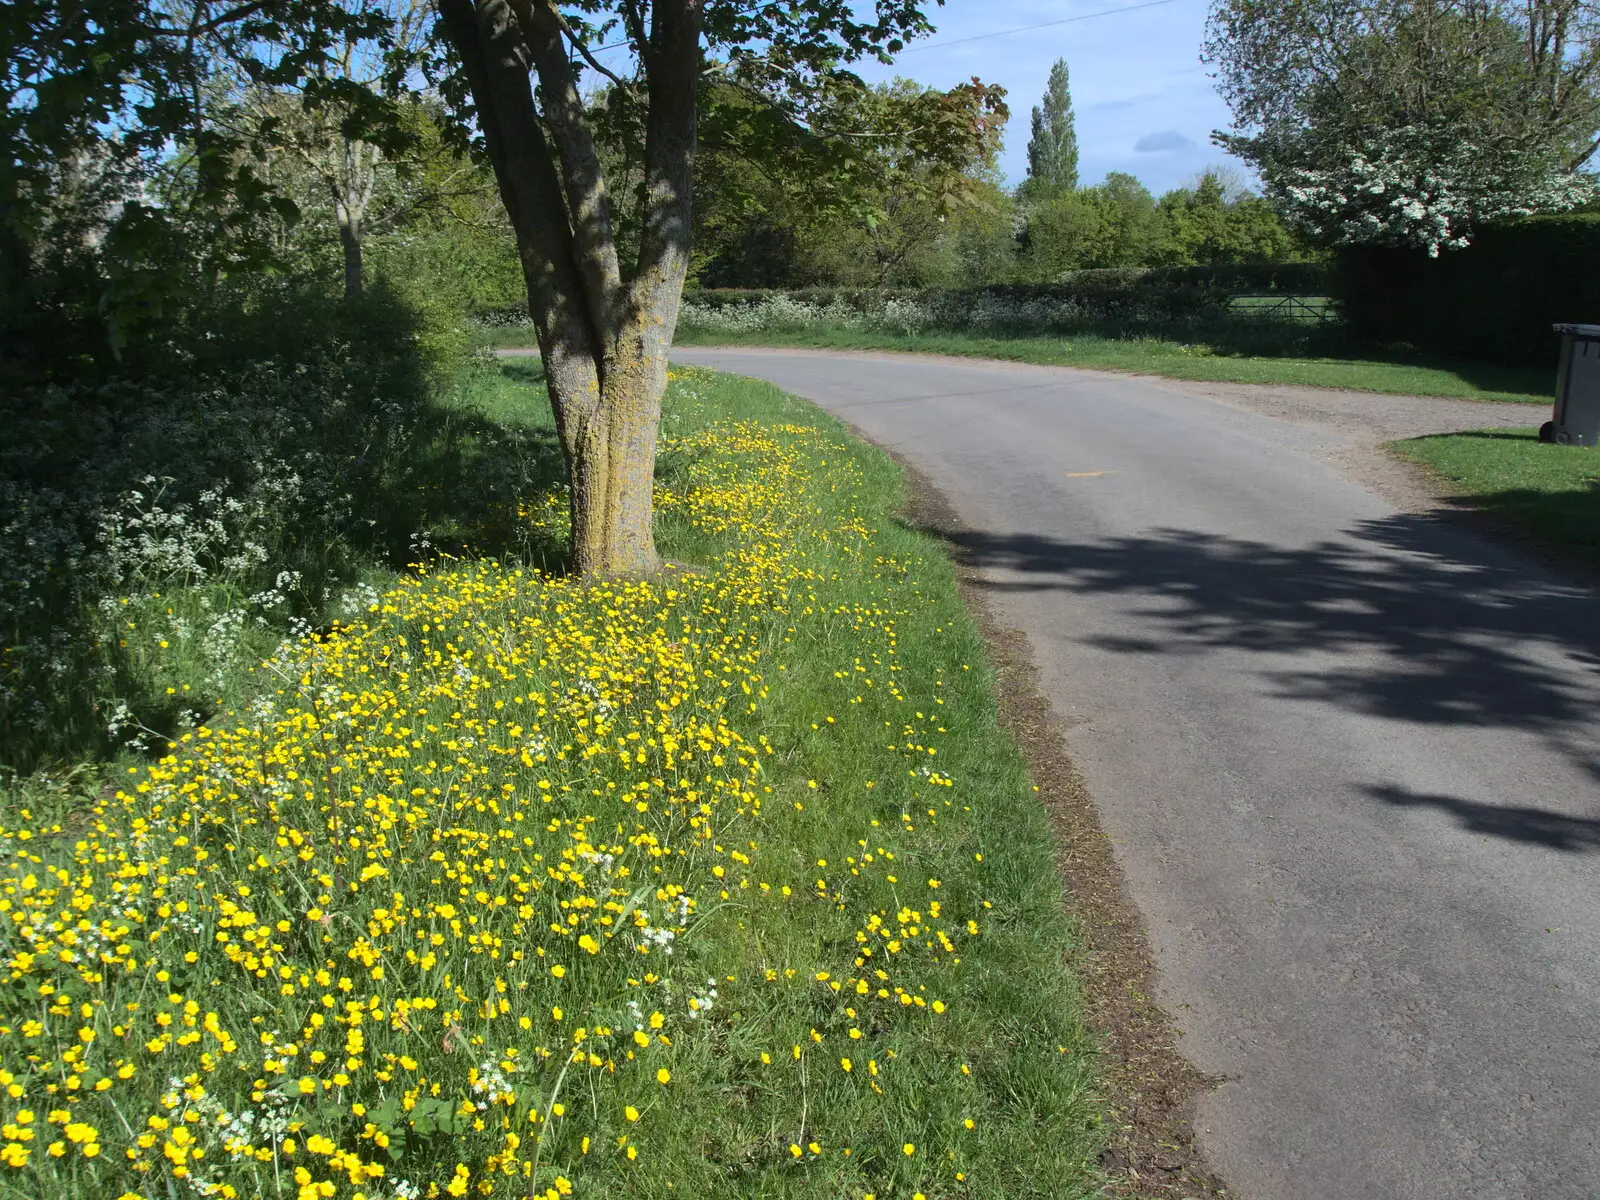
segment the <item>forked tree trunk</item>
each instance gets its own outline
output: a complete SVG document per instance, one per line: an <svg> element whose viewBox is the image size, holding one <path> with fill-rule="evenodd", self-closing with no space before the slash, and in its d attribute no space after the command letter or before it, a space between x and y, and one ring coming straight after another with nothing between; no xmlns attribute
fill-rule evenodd
<svg viewBox="0 0 1600 1200"><path fill-rule="evenodd" d="M437 0L444 24L461 57L500 192L516 233L528 294L570 482L573 566L583 574L645 574L660 567L652 534L652 494L656 440L670 344L688 264L702 0L653 0L647 32L636 7L623 5L630 36L645 65L649 100L646 136L646 213L635 277L625 283L619 267L605 184L567 48L568 31L555 0ZM541 79L538 105L529 83L530 70Z"/></svg>

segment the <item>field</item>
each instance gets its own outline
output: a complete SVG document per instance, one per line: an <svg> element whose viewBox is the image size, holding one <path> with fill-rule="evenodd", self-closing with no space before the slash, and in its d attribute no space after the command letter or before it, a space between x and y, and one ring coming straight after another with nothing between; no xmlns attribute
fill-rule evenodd
<svg viewBox="0 0 1600 1200"><path fill-rule="evenodd" d="M1427 466L1453 489L1462 505L1483 513L1552 556L1591 567L1600 567L1600 452L1593 448L1540 444L1534 429L1477 430L1390 443L1390 449L1401 457Z"/></svg>
<svg viewBox="0 0 1600 1200"><path fill-rule="evenodd" d="M156 760L123 764L102 787L16 783L0 834L4 987L0 991L0 1184L17 1196L505 1196L1062 1197L1097 1195L1101 1112L1069 962L1074 950L1042 807L997 719L983 652L938 545L893 520L902 495L896 467L818 412L764 385L693 372L670 385L659 484L661 542L675 567L655 580L584 582L538 571L537 546L560 544L567 503L560 489L528 490L508 517L533 531L522 562L445 555L373 589L363 612L286 642L254 671L241 704L209 716ZM488 462L496 445L548 441L551 415L529 367L510 366L456 402L461 470Z"/></svg>

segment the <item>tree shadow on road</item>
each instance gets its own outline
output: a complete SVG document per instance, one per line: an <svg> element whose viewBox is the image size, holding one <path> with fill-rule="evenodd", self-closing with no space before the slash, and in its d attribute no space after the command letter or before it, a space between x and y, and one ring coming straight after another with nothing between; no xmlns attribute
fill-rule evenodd
<svg viewBox="0 0 1600 1200"><path fill-rule="evenodd" d="M1453 816L1467 831L1569 852L1588 853L1600 850L1600 820L1573 817L1533 807L1491 805L1452 796L1422 793L1390 784L1366 789L1378 800L1398 808L1433 808Z"/></svg>
<svg viewBox="0 0 1600 1200"><path fill-rule="evenodd" d="M1200 654L1224 648L1270 655L1300 654L1302 661L1263 661L1262 675L1283 699L1319 701L1377 717L1424 724L1528 729L1540 733L1600 780L1592 733L1600 722L1600 607L1592 590L1563 582L1452 528L1439 518L1404 514L1360 523L1340 538L1294 547L1179 529L1158 529L1145 536L1071 541L1040 534L946 533L968 564L984 571L982 585L1002 593L1052 591L1142 597L1125 635L1093 637L1093 645L1131 656Z"/></svg>

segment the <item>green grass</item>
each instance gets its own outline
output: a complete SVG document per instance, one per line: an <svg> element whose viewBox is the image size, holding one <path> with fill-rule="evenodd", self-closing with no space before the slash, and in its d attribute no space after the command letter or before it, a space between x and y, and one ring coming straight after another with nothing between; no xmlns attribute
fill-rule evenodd
<svg viewBox="0 0 1600 1200"><path fill-rule="evenodd" d="M1121 371L1186 380L1323 387L1370 392L1548 404L1554 384L1554 370L1418 360L1238 353L1214 344L1188 343L1157 337L1123 339L1086 333L1064 338L1042 337L981 338L956 334L901 335L816 328L802 333L716 334L681 331L677 340L680 345L749 345L914 352ZM511 345L510 335L501 333L502 344Z"/></svg>
<svg viewBox="0 0 1600 1200"><path fill-rule="evenodd" d="M1424 465L1451 484L1465 503L1506 523L1534 543L1564 558L1600 568L1600 449L1540 444L1534 428L1480 430L1391 442L1390 449L1401 457Z"/></svg>
<svg viewBox="0 0 1600 1200"><path fill-rule="evenodd" d="M398 1180L523 1197L574 1183L578 1197L1086 1197L1100 1194L1101 1115L1071 962L1076 950L1046 818L1017 748L998 726L992 677L941 545L895 520L904 495L898 467L818 410L763 383L696 371L673 381L663 419L661 550L688 568L657 581L580 582L530 575L510 552L558 544L564 505L548 453L553 424L535 364L513 362L449 402L447 427L426 465L434 511L458 519L463 544L503 552L502 561L447 559L424 577L398 576L355 624L301 640L253 676L257 704L215 718L161 762L122 765L116 796L99 775L16 788L0 836L0 888L32 916L30 953L0 959L0 1066L10 1073L0 1125L31 1109L38 1134L5 1172L9 1195L170 1195L208 1177L256 1197L297 1195L296 1167L350 1195L346 1172L381 1166L386 1197ZM186 1150L163 1132L130 1159L132 1135L188 1109L203 1157L175 1177ZM630 910L676 930L673 956L637 954ZM252 1111L251 1157L224 1150L220 1130ZM484 1100L482 1063L505 1073L508 1098ZM690 1006L713 980L719 993L708 1011ZM669 885L696 902L675 919ZM597 1060L564 1065L580 1044Z"/></svg>

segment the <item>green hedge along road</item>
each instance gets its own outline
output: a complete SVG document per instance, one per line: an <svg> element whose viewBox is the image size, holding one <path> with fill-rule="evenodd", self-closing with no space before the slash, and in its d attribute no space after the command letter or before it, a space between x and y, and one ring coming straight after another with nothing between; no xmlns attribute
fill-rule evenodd
<svg viewBox="0 0 1600 1200"><path fill-rule="evenodd" d="M1468 1196L1600 1196L1600 926L1592 918L1600 881L1600 609L1592 592L1438 519L1403 511L1336 470L1337 433L1210 400L1184 384L1063 369L864 355L685 347L677 360L765 378L846 419L934 479L970 529L957 538L1004 620L1025 632L1149 928L1169 1008L1198 1067L1227 1080L1202 1100L1196 1126L1212 1162L1243 1200L1455 1200Z"/></svg>

